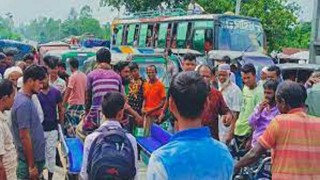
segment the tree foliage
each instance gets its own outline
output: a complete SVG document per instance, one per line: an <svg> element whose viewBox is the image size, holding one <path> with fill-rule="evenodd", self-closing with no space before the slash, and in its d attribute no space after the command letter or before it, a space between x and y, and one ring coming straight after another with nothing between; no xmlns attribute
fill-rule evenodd
<svg viewBox="0 0 320 180"><path fill-rule="evenodd" d="M7 18L4 18L0 16L0 39L5 39L20 40L21 38L20 34L19 34L15 32L14 33L14 28L11 20Z"/></svg>
<svg viewBox="0 0 320 180"><path fill-rule="evenodd" d="M255 17L261 20L263 27L264 27L268 43L268 51L279 50L283 47L301 47L308 48L309 36L312 28L305 27L302 31L297 18L301 8L295 3L291 3L287 0L242 0L241 11L241 15L246 16ZM100 6L112 6L119 9L121 6L125 6L127 11L132 12L148 10L154 10L158 8L158 6L163 5L168 8L185 7L191 0L100 0ZM224 13L230 11L235 12L236 0L197 0L196 2L204 8L206 13Z"/></svg>
<svg viewBox="0 0 320 180"><path fill-rule="evenodd" d="M64 21L57 19L42 17L35 19L28 24L20 28L23 35L28 39L34 40L40 42L47 42L61 40L61 39L73 36L80 36L84 34L91 34L98 38L103 38L104 33L104 29L100 26L100 22L92 17L92 9L88 6L84 6L79 13L73 8L71 8L67 19Z"/></svg>

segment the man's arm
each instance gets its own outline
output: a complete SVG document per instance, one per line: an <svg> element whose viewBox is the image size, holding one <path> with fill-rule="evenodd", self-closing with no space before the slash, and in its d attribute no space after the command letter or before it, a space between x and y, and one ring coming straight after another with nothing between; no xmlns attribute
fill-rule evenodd
<svg viewBox="0 0 320 180"><path fill-rule="evenodd" d="M19 136L22 144L24 155L25 156L29 171L30 177L30 179L37 178L38 176L38 172L36 166L35 168L35 164L33 154L33 149L31 140L30 133L29 129L19 129ZM30 174L30 172L34 172L34 174ZM36 169L36 173L35 171Z"/></svg>
<svg viewBox="0 0 320 180"><path fill-rule="evenodd" d="M92 104L92 93L91 89L88 89L86 92L86 112L89 112L90 109Z"/></svg>
<svg viewBox="0 0 320 180"><path fill-rule="evenodd" d="M261 155L265 153L267 149L266 149L259 143L258 142L254 148L253 148L241 159L240 160L235 166L235 172L237 172L242 168L251 164L255 162L259 159Z"/></svg>
<svg viewBox="0 0 320 180"><path fill-rule="evenodd" d="M67 103L72 89L69 87L67 87L65 93L64 92L63 104L66 104Z"/></svg>
<svg viewBox="0 0 320 180"><path fill-rule="evenodd" d="M64 122L65 115L64 117L65 113L65 109L62 102L61 102L59 103L58 104L58 109L59 119L59 123L62 125Z"/></svg>

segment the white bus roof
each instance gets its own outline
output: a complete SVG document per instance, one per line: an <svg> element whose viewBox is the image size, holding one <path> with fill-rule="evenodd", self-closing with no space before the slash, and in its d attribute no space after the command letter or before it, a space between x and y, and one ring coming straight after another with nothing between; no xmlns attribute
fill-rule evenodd
<svg viewBox="0 0 320 180"><path fill-rule="evenodd" d="M113 24L128 24L135 23L139 22L140 23L155 22L159 22L178 21L197 20L210 20L217 19L220 17L228 17L239 18L256 21L260 21L258 19L250 17L241 16L225 14L202 14L200 15L194 15L174 16L163 16L147 18L124 18L114 19Z"/></svg>

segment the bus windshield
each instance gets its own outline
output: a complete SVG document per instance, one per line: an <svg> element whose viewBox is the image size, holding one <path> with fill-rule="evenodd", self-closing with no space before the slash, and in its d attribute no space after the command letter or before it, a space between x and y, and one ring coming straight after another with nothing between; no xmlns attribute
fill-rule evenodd
<svg viewBox="0 0 320 180"><path fill-rule="evenodd" d="M218 41L218 50L244 51L249 52L263 52L263 32L261 23L257 21L250 20L238 18L232 18L229 17L225 18L221 18L220 21L221 24L219 28Z"/></svg>

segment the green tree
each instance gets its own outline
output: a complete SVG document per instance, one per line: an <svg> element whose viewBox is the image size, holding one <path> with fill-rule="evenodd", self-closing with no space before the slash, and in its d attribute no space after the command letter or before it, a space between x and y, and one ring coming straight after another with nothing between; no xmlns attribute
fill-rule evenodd
<svg viewBox="0 0 320 180"><path fill-rule="evenodd" d="M8 39L17 40L21 40L21 35L15 32L14 31L14 27L11 26L10 19L6 18L4 18L0 16L0 39Z"/></svg>
<svg viewBox="0 0 320 180"><path fill-rule="evenodd" d="M93 12L90 6L86 5L82 7L80 11L80 18L92 18L92 12Z"/></svg>

